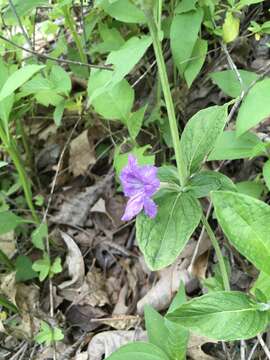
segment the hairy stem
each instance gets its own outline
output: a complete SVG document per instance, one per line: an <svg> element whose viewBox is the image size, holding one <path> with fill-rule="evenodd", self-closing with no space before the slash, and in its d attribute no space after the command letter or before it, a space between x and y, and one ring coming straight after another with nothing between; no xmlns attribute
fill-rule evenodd
<svg viewBox="0 0 270 360"><path fill-rule="evenodd" d="M222 253L215 235L207 219L203 213L202 218L202 222L207 232L210 239L215 250L219 265L223 281L225 291L230 291L230 288L229 279L226 267Z"/></svg>
<svg viewBox="0 0 270 360"><path fill-rule="evenodd" d="M187 178L187 171L180 142L180 137L178 129L172 97L165 63L162 50L161 44L158 35L157 28L152 15L149 11L146 15L148 19L148 26L152 37L155 54L158 67L159 75L163 92L167 110L169 122L175 154L178 172L180 184L183 186L185 185Z"/></svg>

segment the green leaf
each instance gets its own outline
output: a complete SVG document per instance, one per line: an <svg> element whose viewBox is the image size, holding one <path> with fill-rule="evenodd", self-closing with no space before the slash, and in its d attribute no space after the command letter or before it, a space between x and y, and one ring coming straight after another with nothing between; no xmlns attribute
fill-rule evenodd
<svg viewBox="0 0 270 360"><path fill-rule="evenodd" d="M261 199L263 193L265 189L264 185L260 182L252 181L244 181L236 183L237 190L241 193L258 199Z"/></svg>
<svg viewBox="0 0 270 360"><path fill-rule="evenodd" d="M211 191L218 190L224 190L237 191L235 184L225 175L221 173L213 171L203 171L194 175L189 181L187 185L190 189L189 191L195 198L200 198L208 196Z"/></svg>
<svg viewBox="0 0 270 360"><path fill-rule="evenodd" d="M25 1L19 0L12 0L13 3L17 13L18 13L20 17L27 15L33 10L43 5L48 5L48 0L29 0ZM4 18L5 22L12 20L17 21L17 20L10 6L8 6L8 7L4 14Z"/></svg>
<svg viewBox="0 0 270 360"><path fill-rule="evenodd" d="M51 70L49 78L53 86L53 89L57 91L58 94L62 94L68 96L68 95L71 90L72 86L70 77L68 74L61 66L57 65L53 65L51 69Z"/></svg>
<svg viewBox="0 0 270 360"><path fill-rule="evenodd" d="M186 359L185 358L189 333L186 329L180 326L165 319L155 310L151 306L147 306L144 308L145 312L145 320L148 337L150 343L157 346L165 352L168 355L169 359L182 360Z"/></svg>
<svg viewBox="0 0 270 360"><path fill-rule="evenodd" d="M224 131L220 136L216 142L214 148L208 157L208 161L219 160L234 160L239 159L250 158L254 156L254 150L257 145L263 144L259 138L253 133L248 132L238 137L235 131Z"/></svg>
<svg viewBox="0 0 270 360"><path fill-rule="evenodd" d="M223 34L223 39L225 43L229 43L235 40L237 37L239 33L240 21L240 19L235 17L233 13L231 11L227 11L224 23L222 28Z"/></svg>
<svg viewBox="0 0 270 360"><path fill-rule="evenodd" d="M101 114L105 119L112 120L120 120L125 123L128 118L132 108L134 100L134 91L127 81L124 79L117 83L114 87L100 95L92 99L91 103L97 113ZM95 73L89 78L88 93L89 97L91 98L97 88L101 88L107 83L111 76L111 74L107 71L105 72Z"/></svg>
<svg viewBox="0 0 270 360"><path fill-rule="evenodd" d="M185 287L184 283L181 280L179 287L179 289L172 302L171 303L169 308L167 314L174 311L178 307L186 302L186 298Z"/></svg>
<svg viewBox="0 0 270 360"><path fill-rule="evenodd" d="M136 230L138 243L148 265L153 270L157 270L171 264L181 252L199 223L201 216L201 207L197 200L187 193L168 192L162 196L156 198L156 202L158 206L158 212L155 218L151 219L142 213L136 218Z"/></svg>
<svg viewBox="0 0 270 360"><path fill-rule="evenodd" d="M12 94L0 102L0 119L3 121L5 130L8 135L8 127L9 117L13 106L14 100L14 95ZM1 72L0 79L0 89L2 88L9 76L9 70L5 63L0 59L0 74Z"/></svg>
<svg viewBox="0 0 270 360"><path fill-rule="evenodd" d="M178 69L181 75L183 75L185 71L192 56L193 50L198 38L198 33L200 29L202 21L203 16L203 12L201 8L199 8L195 11L191 11L186 13L177 14L177 8L176 8L174 17L171 26L170 36L172 53L173 54L174 62Z"/></svg>
<svg viewBox="0 0 270 360"><path fill-rule="evenodd" d="M1 296L0 297L0 305L13 312L14 313L18 313L18 310L16 306L8 300L5 298Z"/></svg>
<svg viewBox="0 0 270 360"><path fill-rule="evenodd" d="M125 165L126 166L128 163L128 158L129 154L133 155L137 158L139 166L140 165L153 165L155 162L155 156L153 155L149 155L145 154L147 150L151 148L151 146L150 145L146 145L142 147L137 147L133 149L129 152L122 154L120 152L120 147L116 147L115 151L114 162L114 167L118 176Z"/></svg>
<svg viewBox="0 0 270 360"><path fill-rule="evenodd" d="M45 67L44 65L26 65L13 73L7 80L4 84L0 92L0 101L4 100L6 98L11 95L21 86L27 81L36 73Z"/></svg>
<svg viewBox="0 0 270 360"><path fill-rule="evenodd" d="M239 10L243 8L245 6L246 6L259 3L263 2L265 0L240 0L237 4L237 9L239 9Z"/></svg>
<svg viewBox="0 0 270 360"><path fill-rule="evenodd" d="M148 343L138 342L136 343L131 343L122 347L106 359L109 360L136 360L140 359L147 360L169 360L169 359L165 353L155 345Z"/></svg>
<svg viewBox="0 0 270 360"><path fill-rule="evenodd" d="M102 54L105 53L112 51L117 50L122 46L123 46L125 42L120 32L115 28L109 28L107 24L100 23L98 29L100 35L103 41L103 42L98 44L91 49L93 53L97 52Z"/></svg>
<svg viewBox="0 0 270 360"><path fill-rule="evenodd" d="M53 118L56 125L58 128L61 124L65 108L66 102L66 100L62 100L55 108L53 115Z"/></svg>
<svg viewBox="0 0 270 360"><path fill-rule="evenodd" d="M210 77L215 84L227 95L233 98L240 96L242 89L236 74L235 71L231 70L224 70L226 71L221 71L210 73ZM242 70L238 70L239 73L243 82L244 91L245 90L249 87L250 84L258 78L257 74L253 72Z"/></svg>
<svg viewBox="0 0 270 360"><path fill-rule="evenodd" d="M109 91L127 75L141 59L150 45L151 45L152 41L150 36L144 36L138 37L134 36L129 39L119 50L113 51L110 53L105 63L114 67L114 71L100 70L91 70L90 83L92 76L103 79L105 75L107 78L107 82L93 89L90 97L90 101L94 101L95 97L99 96L105 92ZM102 74L106 71L106 75Z"/></svg>
<svg viewBox="0 0 270 360"><path fill-rule="evenodd" d="M7 233L13 230L19 225L26 222L25 220L19 217L13 213L9 211L3 211L5 212L0 212L0 235Z"/></svg>
<svg viewBox="0 0 270 360"><path fill-rule="evenodd" d="M42 259L38 260L33 263L32 269L37 272L39 273L39 278L40 282L44 281L47 277L49 275L50 271L51 264L49 256L46 254L44 254Z"/></svg>
<svg viewBox="0 0 270 360"><path fill-rule="evenodd" d="M220 191L212 193L212 199L218 221L228 239L236 249L252 263L258 269L270 275L270 235L269 231L270 213L270 206L261 201L249 196L231 192Z"/></svg>
<svg viewBox="0 0 270 360"><path fill-rule="evenodd" d="M240 136L248 130L253 127L266 118L270 115L270 104L269 100L270 86L270 78L261 81L254 85L244 99L238 113L236 124L237 135Z"/></svg>
<svg viewBox="0 0 270 360"><path fill-rule="evenodd" d="M175 13L178 14L185 13L194 10L196 10L196 6L195 6L198 0L182 0L178 5L175 10Z"/></svg>
<svg viewBox="0 0 270 360"><path fill-rule="evenodd" d="M46 223L41 223L36 230L34 230L31 236L32 242L35 247L40 250L45 251L45 243L46 239L48 236L48 227Z"/></svg>
<svg viewBox="0 0 270 360"><path fill-rule="evenodd" d="M32 262L29 257L21 255L16 258L15 266L16 268L16 282L24 282L35 278L39 275L32 269Z"/></svg>
<svg viewBox="0 0 270 360"><path fill-rule="evenodd" d="M130 114L130 115L127 119L127 125L129 132L130 136L134 139L136 138L140 131L142 126L145 113L147 106L146 104L145 106L141 108L135 112Z"/></svg>
<svg viewBox="0 0 270 360"><path fill-rule="evenodd" d="M253 285L250 291L251 294L256 295L256 291L258 290L262 292L265 296L266 298L266 302L270 300L270 277L269 275L264 273L265 272L260 272L260 273L257 279Z"/></svg>
<svg viewBox="0 0 270 360"><path fill-rule="evenodd" d="M120 0L113 2L109 0L103 0L101 4L101 6L105 12L111 16L112 17L119 21L129 23L145 23L146 19L144 13L129 0Z"/></svg>
<svg viewBox="0 0 270 360"><path fill-rule="evenodd" d="M270 189L270 160L267 160L264 165L263 168L263 176L268 189L269 191Z"/></svg>
<svg viewBox="0 0 270 360"><path fill-rule="evenodd" d="M188 122L183 132L181 139L181 145L189 175L197 171L205 158L211 151L224 128L227 120L227 104L220 106L213 106L202 110L196 113Z"/></svg>
<svg viewBox="0 0 270 360"><path fill-rule="evenodd" d="M51 264L50 271L50 277L53 277L54 275L62 272L61 259L60 257L57 257L52 265Z"/></svg>
<svg viewBox="0 0 270 360"><path fill-rule="evenodd" d="M191 56L191 60L189 61L184 73L184 76L189 88L191 86L194 80L199 73L204 63L206 57L208 46L208 42L205 40L199 38L196 43L193 49L192 55Z"/></svg>
<svg viewBox="0 0 270 360"><path fill-rule="evenodd" d="M180 185L179 181L179 177L178 172L176 167L171 165L164 165L158 168L158 177L162 183L171 183L175 184Z"/></svg>
<svg viewBox="0 0 270 360"><path fill-rule="evenodd" d="M35 336L35 340L38 344L42 344L45 343L49 346L51 343L65 339L64 338L64 336L60 328L54 327L55 328L52 327L44 321L41 322L41 327L39 333Z"/></svg>
<svg viewBox="0 0 270 360"><path fill-rule="evenodd" d="M235 291L229 292L222 291L210 293L200 297L195 298L181 306L173 312L168 314L167 318L172 321L178 323L196 333L217 340L231 341L251 338L255 336L259 333L265 330L268 322L268 315L266 311L258 311L257 303L250 298L245 293Z"/></svg>

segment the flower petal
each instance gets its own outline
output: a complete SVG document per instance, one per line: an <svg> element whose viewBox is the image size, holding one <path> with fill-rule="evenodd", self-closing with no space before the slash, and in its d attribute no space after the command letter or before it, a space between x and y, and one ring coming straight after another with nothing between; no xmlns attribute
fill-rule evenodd
<svg viewBox="0 0 270 360"><path fill-rule="evenodd" d="M129 221L130 220L138 214L140 213L143 208L144 204L144 194L142 193L140 193L130 198L128 202L123 216L122 216L121 220L125 221Z"/></svg>
<svg viewBox="0 0 270 360"><path fill-rule="evenodd" d="M154 218L157 214L157 206L154 201L150 198L149 197L145 197L144 200L144 210L146 214L147 215L151 218Z"/></svg>

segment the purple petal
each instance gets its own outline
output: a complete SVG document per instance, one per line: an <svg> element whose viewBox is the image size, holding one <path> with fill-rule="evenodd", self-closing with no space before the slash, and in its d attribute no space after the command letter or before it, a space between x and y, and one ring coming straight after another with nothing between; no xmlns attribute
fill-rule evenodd
<svg viewBox="0 0 270 360"><path fill-rule="evenodd" d="M130 220L142 211L144 204L144 194L142 193L140 193L130 198L128 202L123 216L122 216L121 220L125 221L129 221Z"/></svg>
<svg viewBox="0 0 270 360"><path fill-rule="evenodd" d="M154 218L157 214L157 206L154 201L150 198L149 197L145 197L144 200L144 210L146 214L147 215L151 218Z"/></svg>

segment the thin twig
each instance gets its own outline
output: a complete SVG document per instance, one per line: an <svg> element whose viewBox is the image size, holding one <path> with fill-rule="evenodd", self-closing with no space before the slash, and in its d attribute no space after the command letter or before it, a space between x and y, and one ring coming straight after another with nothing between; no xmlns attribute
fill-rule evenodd
<svg viewBox="0 0 270 360"><path fill-rule="evenodd" d="M30 48L33 49L31 41L28 35L25 30L20 18L18 14L15 6L14 5L12 0L8 0L9 4L10 7L16 19L24 37Z"/></svg>
<svg viewBox="0 0 270 360"><path fill-rule="evenodd" d="M20 355L25 352L28 346L27 342L26 344L25 342L21 347L16 353L17 354L15 354L8 360L14 360L18 359L19 355Z"/></svg>
<svg viewBox="0 0 270 360"><path fill-rule="evenodd" d="M1 35L0 34L0 39L1 39L17 48L18 48L35 56L42 59L54 61L60 63L71 65L85 66L85 67L101 69L111 71L113 71L113 68L109 65L97 65L93 64L83 63L79 61L76 61L64 59L55 58L48 55L42 54L39 53L33 50L25 48L26 47L21 46L9 39Z"/></svg>
<svg viewBox="0 0 270 360"><path fill-rule="evenodd" d="M270 360L270 352L263 339L261 335L259 335L261 334L257 335L258 341L259 339L260 344L262 347L267 357L267 359L269 359Z"/></svg>
<svg viewBox="0 0 270 360"><path fill-rule="evenodd" d="M259 340L257 340L252 348L247 360L252 360L252 358L259 343Z"/></svg>
<svg viewBox="0 0 270 360"><path fill-rule="evenodd" d="M246 344L244 340L241 340L240 344L241 343L240 351L241 353L241 360L245 360L246 358Z"/></svg>

